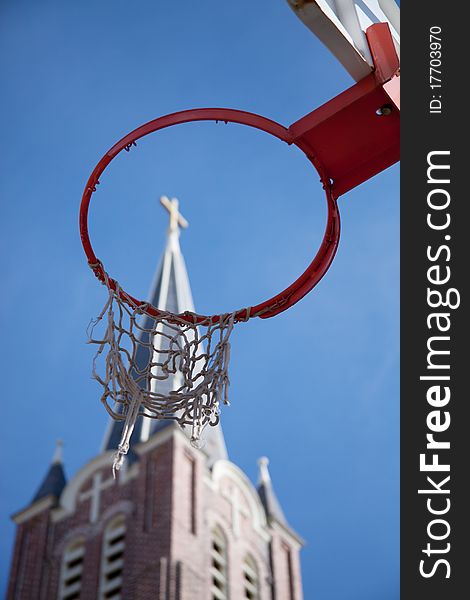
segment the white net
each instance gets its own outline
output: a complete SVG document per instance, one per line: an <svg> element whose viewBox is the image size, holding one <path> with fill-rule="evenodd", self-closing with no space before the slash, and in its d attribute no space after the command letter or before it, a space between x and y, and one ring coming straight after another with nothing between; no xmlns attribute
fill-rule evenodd
<svg viewBox="0 0 470 600"><path fill-rule="evenodd" d="M133 430L139 416L155 419L174 419L181 427L190 426L192 444L199 446L204 427L219 423L220 402L228 404L227 393L229 382L227 371L230 355L229 338L234 325L235 313L221 315L215 320L211 318L201 322L195 314L187 312L180 316L163 311L157 311L149 304L138 305L116 285L116 291L108 285L109 297L99 317L91 323L89 342L99 346L93 365L93 376L103 387L102 401L110 415L115 419L124 421L123 432L113 464L113 471L119 470L128 451Z"/></svg>

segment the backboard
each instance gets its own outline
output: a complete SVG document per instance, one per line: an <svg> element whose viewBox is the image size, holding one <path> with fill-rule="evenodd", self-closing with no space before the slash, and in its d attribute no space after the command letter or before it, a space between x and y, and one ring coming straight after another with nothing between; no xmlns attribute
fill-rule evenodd
<svg viewBox="0 0 470 600"><path fill-rule="evenodd" d="M370 26L376 23L384 22L389 25L397 53L399 56L400 30L400 21L399 8L394 0L287 0L292 9L301 20L323 43L340 62L357 82L368 75L373 69L374 65L365 33Z"/></svg>

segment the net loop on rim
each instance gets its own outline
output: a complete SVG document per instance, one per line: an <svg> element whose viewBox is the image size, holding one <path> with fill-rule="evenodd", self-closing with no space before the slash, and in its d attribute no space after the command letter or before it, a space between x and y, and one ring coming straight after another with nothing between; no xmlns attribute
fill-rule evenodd
<svg viewBox="0 0 470 600"><path fill-rule="evenodd" d="M122 436L113 462L113 473L119 470L129 449L132 434L139 415L154 419L174 419L181 427L191 427L191 444L200 448L202 432L207 425L215 426L219 421L220 403L228 404L230 345L229 339L235 323L235 313L220 314L216 321L209 319L201 323L194 313L186 312L184 316L193 317L192 322L170 312L157 310L149 304L131 302L128 295L102 270L104 282L109 292L107 301L100 314L91 324L88 342L99 346L93 361L92 375L99 382L103 390L101 400L109 414L115 419L124 421ZM157 315L149 312L149 307L153 308Z"/></svg>

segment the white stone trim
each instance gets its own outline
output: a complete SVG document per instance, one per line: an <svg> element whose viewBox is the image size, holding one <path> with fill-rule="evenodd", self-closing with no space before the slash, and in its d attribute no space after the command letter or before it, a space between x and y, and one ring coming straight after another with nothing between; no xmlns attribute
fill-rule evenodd
<svg viewBox="0 0 470 600"><path fill-rule="evenodd" d="M223 528L216 523L211 529L209 554L210 562L209 572L210 580L210 591L212 598L217 598L217 600L227 600L229 592L229 565L228 542L228 538ZM214 543L221 547L221 553L213 547ZM214 567L213 561L219 564L220 568ZM217 581L220 587L213 582Z"/></svg>
<svg viewBox="0 0 470 600"><path fill-rule="evenodd" d="M23 523L54 505L56 500L53 495L49 495L35 502L30 506L16 513L11 517L14 522L19 525Z"/></svg>
<svg viewBox="0 0 470 600"><path fill-rule="evenodd" d="M89 462L83 467L69 480L62 493L60 500L60 506L52 511L51 516L53 522L57 522L75 513L77 502L77 496L81 488L86 480L92 477L97 470L105 467L109 468L110 475L114 455L116 451L108 451L99 455ZM117 479L118 485L124 485L128 481L137 475L137 471L138 465L133 465L128 469L123 471L122 475L120 474Z"/></svg>
<svg viewBox="0 0 470 600"><path fill-rule="evenodd" d="M135 503L129 500L122 500L108 507L102 514L101 520L103 524L103 527L107 527L108 523L114 519L118 514L122 514L127 516L131 516L133 511L135 507Z"/></svg>
<svg viewBox="0 0 470 600"><path fill-rule="evenodd" d="M63 553L61 561L61 566L59 584L58 600L63 600L71 594L81 591L83 571L83 563L86 547L86 539L82 536L78 536L74 539L69 540L68 544ZM78 565L71 567L69 563L81 559ZM67 581L78 577L78 581L67 584ZM71 550L69 548L72 544L76 544L75 548Z"/></svg>
<svg viewBox="0 0 470 600"><path fill-rule="evenodd" d="M272 519L270 526L273 531L278 533L281 537L289 542L295 550L299 550L305 545L305 541L297 534L292 530L284 526L280 523Z"/></svg>
<svg viewBox="0 0 470 600"><path fill-rule="evenodd" d="M101 500L101 492L110 487L114 486L115 480L113 476L109 474L108 478L103 479L103 475L101 471L98 471L93 474L92 480L92 484L89 490L80 493L79 498L80 503L90 499L90 505L89 520L92 524L98 520Z"/></svg>
<svg viewBox="0 0 470 600"><path fill-rule="evenodd" d="M252 595L248 596L254 600L260 600L260 582L261 584L260 569L256 560L253 556L251 552L248 552L243 555L242 565L243 585L245 593L248 592Z"/></svg>
<svg viewBox="0 0 470 600"><path fill-rule="evenodd" d="M54 546L53 553L53 557L61 557L63 554L67 546L75 539L81 538L88 539L92 534L93 536L94 528L88 523L82 524L75 527L69 531L68 530L59 542Z"/></svg>
<svg viewBox="0 0 470 600"><path fill-rule="evenodd" d="M268 525L266 519L264 508L258 495L252 483L239 467L230 461L221 459L216 462L212 470L212 480L215 491L220 492L220 482L222 478L226 478L232 481L243 493L249 505L252 518L252 523L253 527L266 542L272 538L267 530Z"/></svg>
<svg viewBox="0 0 470 600"><path fill-rule="evenodd" d="M113 595L113 598L120 598L122 594L124 559L122 556L110 562L110 558L117 553L124 554L125 549L126 525L126 515L120 512L106 525L103 534L102 550L100 570L100 578L98 596L99 600L105 600L106 594L112 590L119 590L119 596ZM120 573L109 580L107 578L108 575L116 572ZM118 542L114 541L121 537L124 538Z"/></svg>

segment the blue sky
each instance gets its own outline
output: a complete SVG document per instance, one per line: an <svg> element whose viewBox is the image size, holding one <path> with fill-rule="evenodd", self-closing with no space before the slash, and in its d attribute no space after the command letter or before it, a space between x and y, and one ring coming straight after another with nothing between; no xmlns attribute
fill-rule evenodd
<svg viewBox="0 0 470 600"><path fill-rule="evenodd" d="M207 0L201 3L106 0L77 2L5 0L1 10L0 59L5 89L1 99L2 128L1 311L3 386L3 472L0 497L1 585L5 585L14 530L8 516L28 504L48 466L57 437L65 440L66 469L69 476L98 452L107 419L99 400L99 389L90 374L93 349L86 345L86 325L105 303L105 292L88 269L79 240L77 216L82 189L95 163L116 140L138 125L163 114L191 107L226 106L255 112L288 125L353 84L348 75L294 15L284 0L226 3ZM291 524L307 542L302 558L305 597L323 600L391 600L399 597L399 399L398 395L399 359L399 213L398 166L393 167L341 198L342 240L331 270L315 290L292 309L274 318L240 325L234 335L231 368L231 407L223 410L223 424L230 457L255 481L257 457L267 454L275 489ZM182 126L156 134L114 162L92 205L90 230L97 255L128 291L141 298L146 295L163 247L167 216L157 203L159 195L177 196L190 227L180 238L198 311L226 311L259 302L286 286L305 269L322 238L326 207L316 174L300 152L260 133L232 125L207 123Z"/></svg>

